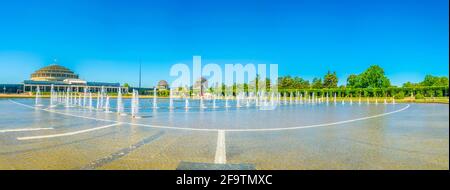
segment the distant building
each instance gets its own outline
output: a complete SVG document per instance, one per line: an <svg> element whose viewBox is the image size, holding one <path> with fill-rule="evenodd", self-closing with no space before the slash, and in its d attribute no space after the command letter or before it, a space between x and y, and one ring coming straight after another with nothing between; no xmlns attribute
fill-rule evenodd
<svg viewBox="0 0 450 190"><path fill-rule="evenodd" d="M169 87L168 82L164 80L161 80L158 82L157 89L169 89Z"/></svg>
<svg viewBox="0 0 450 190"><path fill-rule="evenodd" d="M90 82L79 79L79 76L72 71L65 67L61 66L57 64L53 64L38 70L32 74L30 80L25 80L23 83L23 92L31 92L36 91L38 86L42 92L49 92L53 84L55 91L66 91L69 87L74 92L82 92L86 89L91 92L97 92L104 88L108 92L118 92L120 89L123 92L127 92L129 88L125 87L121 87L119 83Z"/></svg>
<svg viewBox="0 0 450 190"><path fill-rule="evenodd" d="M0 84L0 93L5 93L9 94L16 93L16 94L18 93L22 93L23 91L23 85L21 84Z"/></svg>

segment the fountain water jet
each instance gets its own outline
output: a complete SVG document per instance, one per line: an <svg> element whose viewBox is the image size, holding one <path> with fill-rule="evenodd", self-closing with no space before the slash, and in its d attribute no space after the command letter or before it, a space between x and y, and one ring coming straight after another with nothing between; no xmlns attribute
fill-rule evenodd
<svg viewBox="0 0 450 190"><path fill-rule="evenodd" d="M120 115L126 115L124 111L124 108L122 94L121 89L119 89L117 99L117 113Z"/></svg>
<svg viewBox="0 0 450 190"><path fill-rule="evenodd" d="M41 95L40 86L37 86L36 89L35 105L36 106L43 106L41 100Z"/></svg>
<svg viewBox="0 0 450 190"><path fill-rule="evenodd" d="M101 106L100 102L100 98L101 94L100 96L100 90L97 94L96 108L97 109L99 110L100 108L100 104Z"/></svg>
<svg viewBox="0 0 450 190"><path fill-rule="evenodd" d="M55 85L51 84L50 95L50 107L54 107L56 105L54 105L56 98L57 98L55 93L54 90L54 86Z"/></svg>
<svg viewBox="0 0 450 190"><path fill-rule="evenodd" d="M87 108L92 109L93 107L92 94L93 93L89 92L89 107Z"/></svg>
<svg viewBox="0 0 450 190"><path fill-rule="evenodd" d="M84 88L83 99L83 105L81 106L86 107L87 101L87 88Z"/></svg>
<svg viewBox="0 0 450 190"><path fill-rule="evenodd" d="M174 109L173 100L173 90L171 87L169 97L169 109L173 110Z"/></svg>
<svg viewBox="0 0 450 190"><path fill-rule="evenodd" d="M204 104L203 96L200 96L200 109L206 109L207 108Z"/></svg>
<svg viewBox="0 0 450 190"><path fill-rule="evenodd" d="M153 109L157 109L158 108L157 103L157 89L158 88L154 87L153 92Z"/></svg>
<svg viewBox="0 0 450 190"><path fill-rule="evenodd" d="M139 112L139 94L137 90L133 89L133 91L131 103L131 116L134 118L140 118L142 117L138 116Z"/></svg>
<svg viewBox="0 0 450 190"><path fill-rule="evenodd" d="M216 99L217 97L216 96L218 95L214 94L213 97L213 103L212 107L213 109L217 108L216 103Z"/></svg>
<svg viewBox="0 0 450 190"><path fill-rule="evenodd" d="M109 101L110 99L108 95L106 96L105 107L105 112L108 112L109 114L110 110L110 102Z"/></svg>
<svg viewBox="0 0 450 190"><path fill-rule="evenodd" d="M336 106L337 102L337 96L336 98L337 94L335 92L334 94L334 103Z"/></svg>

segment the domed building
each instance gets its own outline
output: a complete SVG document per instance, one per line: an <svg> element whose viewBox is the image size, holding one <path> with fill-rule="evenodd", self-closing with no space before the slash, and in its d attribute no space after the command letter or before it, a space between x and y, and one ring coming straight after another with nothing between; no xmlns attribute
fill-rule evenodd
<svg viewBox="0 0 450 190"><path fill-rule="evenodd" d="M63 81L67 79L79 79L79 76L72 71L68 69L67 68L56 64L52 64L52 65L44 67L31 74L31 80L36 81Z"/></svg>
<svg viewBox="0 0 450 190"><path fill-rule="evenodd" d="M108 92L117 92L121 89L123 93L128 91L128 87L121 87L120 83L91 82L89 82L80 79L78 74L75 73L69 69L60 65L53 63L53 64L42 68L38 70L31 74L30 80L25 80L23 83L23 92L34 92L38 88L43 92L49 92L53 85L54 91L61 92L66 91L70 88L72 92L84 92L85 89L90 92L98 92L102 89L104 89Z"/></svg>
<svg viewBox="0 0 450 190"><path fill-rule="evenodd" d="M169 89L169 87L168 82L164 80L161 80L158 82L157 89Z"/></svg>

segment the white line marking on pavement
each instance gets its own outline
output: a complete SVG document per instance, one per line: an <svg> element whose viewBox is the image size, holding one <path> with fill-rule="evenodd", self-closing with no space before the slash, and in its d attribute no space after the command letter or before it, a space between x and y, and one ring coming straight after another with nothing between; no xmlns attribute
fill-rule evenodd
<svg viewBox="0 0 450 190"><path fill-rule="evenodd" d="M225 135L225 131L223 130L219 130L218 133L217 144L215 158L215 164L226 164L226 152Z"/></svg>
<svg viewBox="0 0 450 190"><path fill-rule="evenodd" d="M23 128L21 129L8 129L0 130L0 133L17 132L33 131L46 130L50 130L55 128Z"/></svg>
<svg viewBox="0 0 450 190"><path fill-rule="evenodd" d="M18 137L17 140L29 140L38 139L53 138L57 137L70 136L78 134L85 133L93 131L107 128L115 126L122 124L123 123L117 123L113 124L100 127L93 128L84 130L77 131L64 133L48 135L36 136L22 137Z"/></svg>

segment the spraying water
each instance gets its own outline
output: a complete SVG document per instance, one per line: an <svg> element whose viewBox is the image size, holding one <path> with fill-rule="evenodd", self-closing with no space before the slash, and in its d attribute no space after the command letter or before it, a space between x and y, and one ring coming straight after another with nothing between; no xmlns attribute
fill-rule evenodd
<svg viewBox="0 0 450 190"><path fill-rule="evenodd" d="M228 108L229 107L228 100L228 96L223 97L225 98L225 107Z"/></svg>
<svg viewBox="0 0 450 190"><path fill-rule="evenodd" d="M50 107L54 107L55 95L54 89L54 85L52 84L51 83L50 98Z"/></svg>
<svg viewBox="0 0 450 190"><path fill-rule="evenodd" d="M101 97L100 92L97 93L97 97L96 108L99 109L100 109L101 104L100 103L100 95Z"/></svg>
<svg viewBox="0 0 450 190"><path fill-rule="evenodd" d="M66 91L65 103L65 107L70 107L70 88L67 88Z"/></svg>
<svg viewBox="0 0 450 190"><path fill-rule="evenodd" d="M214 109L217 108L216 103L216 96L214 93L213 98L213 107Z"/></svg>
<svg viewBox="0 0 450 190"><path fill-rule="evenodd" d="M93 93L89 92L89 109L92 109L93 107L92 94Z"/></svg>
<svg viewBox="0 0 450 190"><path fill-rule="evenodd" d="M171 87L169 97L169 109L174 109L173 100L173 90Z"/></svg>
<svg viewBox="0 0 450 190"><path fill-rule="evenodd" d="M157 103L157 91L156 86L153 90L153 108L156 109L158 108Z"/></svg>
<svg viewBox="0 0 450 190"><path fill-rule="evenodd" d="M122 94L121 89L119 89L117 99L117 113L121 115L124 114L124 108Z"/></svg>
<svg viewBox="0 0 450 190"><path fill-rule="evenodd" d="M137 90L133 89L132 99L131 106L131 114L133 118L141 118L138 116L139 112L139 94Z"/></svg>
<svg viewBox="0 0 450 190"><path fill-rule="evenodd" d="M200 107L201 109L205 109L206 107L204 104L203 96L200 96Z"/></svg>
<svg viewBox="0 0 450 190"><path fill-rule="evenodd" d="M82 107L82 96L80 92L78 95L78 106L81 107Z"/></svg>
<svg viewBox="0 0 450 190"><path fill-rule="evenodd" d="M334 103L336 106L337 102L337 95L338 94L334 93Z"/></svg>
<svg viewBox="0 0 450 190"><path fill-rule="evenodd" d="M43 106L41 100L41 95L40 86L37 86L36 89L35 105L36 106Z"/></svg>
<svg viewBox="0 0 450 190"><path fill-rule="evenodd" d="M83 105L81 106L86 107L87 103L87 88L84 88L83 99Z"/></svg>
<svg viewBox="0 0 450 190"><path fill-rule="evenodd" d="M110 112L110 104L109 100L110 100L109 96L106 96L105 107L105 112Z"/></svg>

